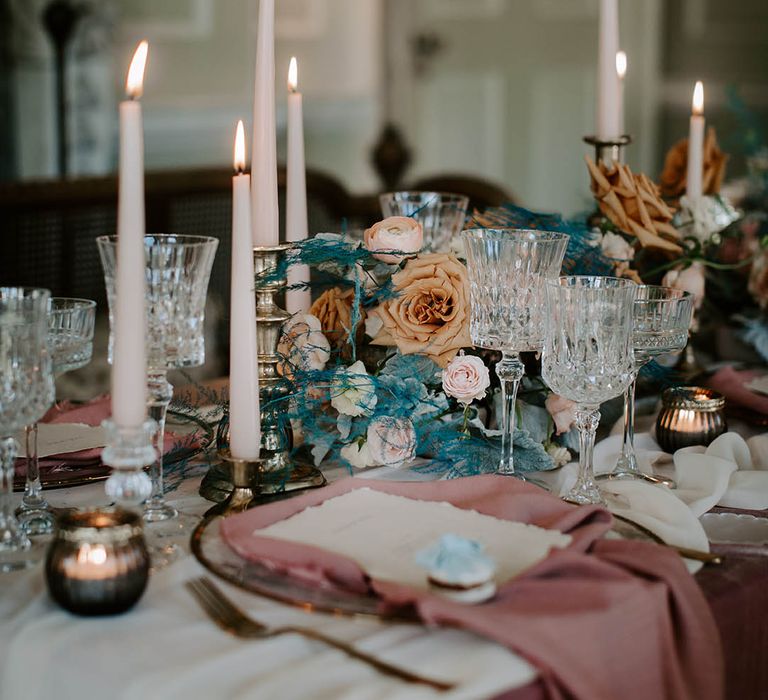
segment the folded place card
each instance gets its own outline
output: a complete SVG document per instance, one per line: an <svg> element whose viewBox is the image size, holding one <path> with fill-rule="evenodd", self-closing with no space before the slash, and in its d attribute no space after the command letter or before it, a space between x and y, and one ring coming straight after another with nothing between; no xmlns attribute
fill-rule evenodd
<svg viewBox="0 0 768 700"><path fill-rule="evenodd" d="M393 581L424 589L429 588L425 571L417 563L415 554L436 542L444 533L455 533L483 544L486 552L497 564L496 583L501 584L544 559L552 548L565 548L571 543L571 535L522 523L502 520L470 510L462 509L445 502L423 501L385 493L367 488L359 488L309 508L265 528L254 531L255 535L312 545L351 558L374 579Z"/></svg>
<svg viewBox="0 0 768 700"><path fill-rule="evenodd" d="M53 455L59 455L104 447L106 443L106 432L99 426L95 427L80 423L39 423L38 428L38 457L43 458ZM21 431L15 436L20 446L19 457L26 457L25 433Z"/></svg>

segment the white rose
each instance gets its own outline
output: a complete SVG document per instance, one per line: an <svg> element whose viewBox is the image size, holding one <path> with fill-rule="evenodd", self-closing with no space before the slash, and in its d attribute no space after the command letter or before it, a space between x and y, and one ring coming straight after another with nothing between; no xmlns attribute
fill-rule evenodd
<svg viewBox="0 0 768 700"><path fill-rule="evenodd" d="M479 357L460 354L453 358L442 372L442 386L446 394L456 399L464 405L468 405L474 400L483 398L487 389L490 385L490 378L488 369Z"/></svg>
<svg viewBox="0 0 768 700"><path fill-rule="evenodd" d="M374 258L387 263L395 264L399 263L405 258L418 253L422 246L423 240L422 224L410 217L393 216L378 222L364 231L364 244L367 250L374 254Z"/></svg>
<svg viewBox="0 0 768 700"><path fill-rule="evenodd" d="M371 459L368 443L366 442L361 443L353 442L341 448L340 453L341 457L350 463L354 468L361 469L376 465Z"/></svg>
<svg viewBox="0 0 768 700"><path fill-rule="evenodd" d="M362 361L358 361L347 368L337 370L331 383L331 405L340 413L355 417L371 413L377 402L373 379L368 375Z"/></svg>
<svg viewBox="0 0 768 700"><path fill-rule="evenodd" d="M618 260L628 261L633 259L635 253L634 249L621 235L610 232L606 232L603 236L600 242L601 249L604 255L608 258Z"/></svg>
<svg viewBox="0 0 768 700"><path fill-rule="evenodd" d="M556 468L563 466L571 461L571 455L567 448L554 444L550 444L547 448L547 452L552 458Z"/></svg>
<svg viewBox="0 0 768 700"><path fill-rule="evenodd" d="M399 466L412 461L415 455L416 443L416 433L412 423L409 419L384 416L371 421L367 431L367 443L371 460L378 464L389 466Z"/></svg>
<svg viewBox="0 0 768 700"><path fill-rule="evenodd" d="M323 370L330 357L330 343L322 332L321 322L314 316L310 314L296 314L284 324L280 341L278 345L278 352L290 366L297 367L304 370ZM284 373L291 374L284 369Z"/></svg>

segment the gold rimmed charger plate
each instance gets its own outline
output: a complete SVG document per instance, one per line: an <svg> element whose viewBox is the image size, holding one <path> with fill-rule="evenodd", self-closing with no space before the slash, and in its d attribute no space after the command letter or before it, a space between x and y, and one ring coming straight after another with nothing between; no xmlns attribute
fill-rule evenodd
<svg viewBox="0 0 768 700"><path fill-rule="evenodd" d="M285 604L300 608L306 612L322 612L341 616L375 618L385 621L419 623L415 614L383 614L380 610L381 600L373 595L367 595L336 589L320 588L271 569L263 564L245 559L229 547L221 535L220 526L224 518L218 515L205 517L193 532L190 543L192 553L205 568L225 581L243 590L260 595Z"/></svg>

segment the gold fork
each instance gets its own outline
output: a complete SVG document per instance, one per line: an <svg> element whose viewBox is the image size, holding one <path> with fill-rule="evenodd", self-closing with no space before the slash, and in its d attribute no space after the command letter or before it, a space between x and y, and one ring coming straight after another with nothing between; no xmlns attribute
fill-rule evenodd
<svg viewBox="0 0 768 700"><path fill-rule="evenodd" d="M271 628L248 616L241 610L206 576L189 581L185 584L207 614L221 629L239 638L262 639L285 634L297 634L313 640L318 641L342 651L351 657L366 663L383 673L413 683L425 685L441 691L446 691L454 688L455 684L429 679L385 662L358 650L351 645L310 628L295 626L283 626Z"/></svg>

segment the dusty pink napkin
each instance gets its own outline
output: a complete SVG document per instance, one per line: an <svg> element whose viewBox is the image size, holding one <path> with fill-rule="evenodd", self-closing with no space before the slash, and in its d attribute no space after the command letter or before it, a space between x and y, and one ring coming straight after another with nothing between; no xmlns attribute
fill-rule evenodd
<svg viewBox="0 0 768 700"><path fill-rule="evenodd" d="M45 423L81 423L93 426L97 426L111 414L110 396L102 396L83 404L75 404L65 401L53 406L46 414L40 422ZM39 466L42 472L82 470L92 466L98 471L101 467L101 458L102 448L93 448L80 451L48 456L39 460ZM179 436L167 431L164 437L164 453L168 453L179 441ZM26 475L26 459L20 457L16 464L17 475L22 476Z"/></svg>
<svg viewBox="0 0 768 700"><path fill-rule="evenodd" d="M754 392L743 385L764 372L758 371L737 371L731 366L720 368L707 382L708 386L724 395L728 402L742 407L763 415L768 415L768 397Z"/></svg>
<svg viewBox="0 0 768 700"><path fill-rule="evenodd" d="M667 548L645 542L599 539L610 528L611 514L599 507L572 507L536 487L504 476L480 476L427 483L380 482L350 478L292 499L262 506L229 518L222 523L222 535L239 555L325 585L379 596L382 612L413 609L425 623L464 628L503 644L532 662L539 670L549 698L587 700L714 699L722 697L723 677L721 649L717 630L705 598L676 553ZM479 606L461 605L433 593L390 582L373 580L352 560L319 548L255 535L254 531L356 488L364 487L419 500L441 501L499 518L523 522L568 533L574 539L567 549L552 551L546 560L499 587L496 598Z"/></svg>

